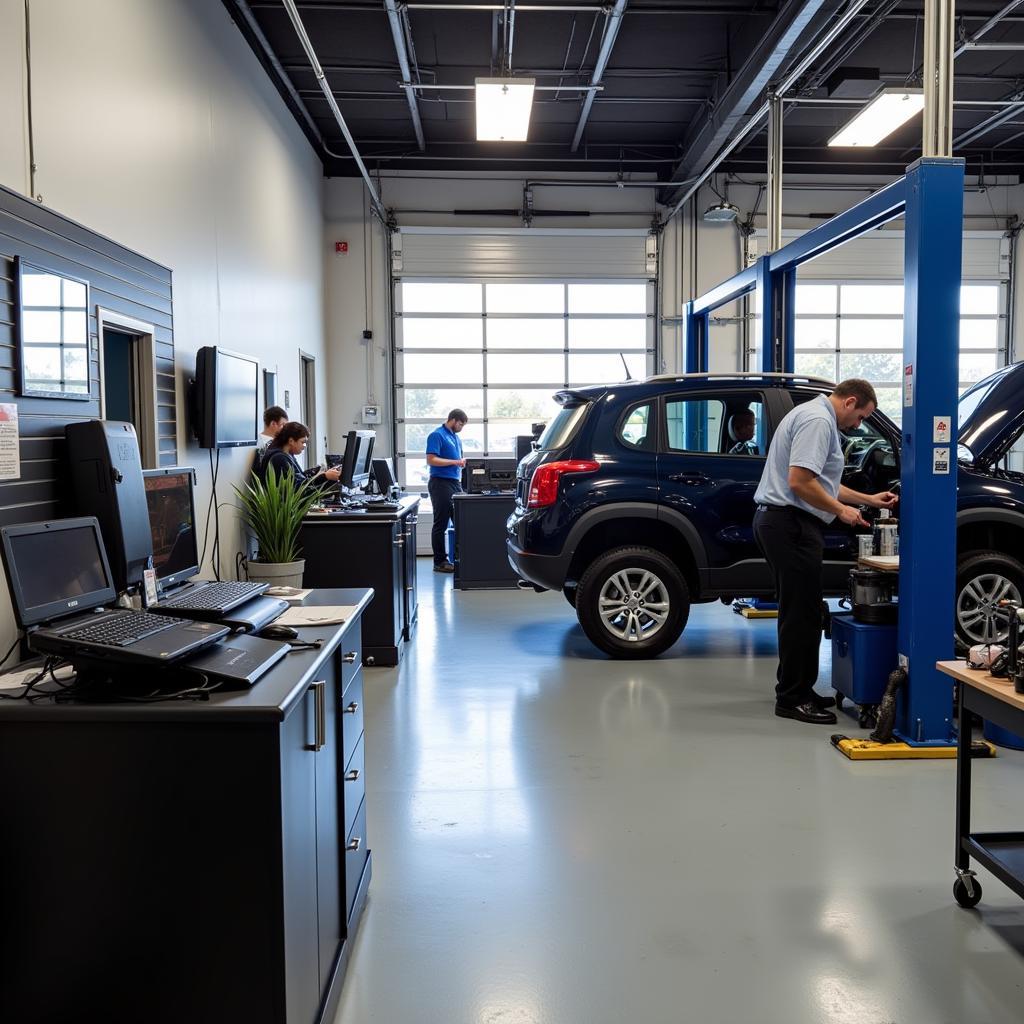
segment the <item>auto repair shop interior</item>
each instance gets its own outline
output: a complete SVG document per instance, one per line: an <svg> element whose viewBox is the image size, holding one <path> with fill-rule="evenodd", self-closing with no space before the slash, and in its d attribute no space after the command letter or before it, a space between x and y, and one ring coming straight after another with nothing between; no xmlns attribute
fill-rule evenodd
<svg viewBox="0 0 1024 1024"><path fill-rule="evenodd" d="M1019 265L1024 197L1024 0L111 0L0 0L0 627L0 1018L13 1023L386 1024L736 1024L1000 1024L1021 1021L1024 942L1024 330Z"/></svg>

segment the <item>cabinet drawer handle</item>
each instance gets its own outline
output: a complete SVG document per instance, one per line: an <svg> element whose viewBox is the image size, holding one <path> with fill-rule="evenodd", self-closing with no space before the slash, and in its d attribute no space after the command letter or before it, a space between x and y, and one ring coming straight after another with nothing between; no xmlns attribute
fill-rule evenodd
<svg viewBox="0 0 1024 1024"><path fill-rule="evenodd" d="M407 592L414 592L416 588L414 587L416 586L407 586L406 589Z"/></svg>
<svg viewBox="0 0 1024 1024"><path fill-rule="evenodd" d="M360 771L357 769L353 769L346 773L344 779L347 782L352 782L357 781L360 775Z"/></svg>
<svg viewBox="0 0 1024 1024"><path fill-rule="evenodd" d="M344 653L342 660L347 664L352 664L356 661L357 657L357 652L355 651Z"/></svg>
<svg viewBox="0 0 1024 1024"><path fill-rule="evenodd" d="M351 702L344 710L344 714L355 714L359 708L359 704L356 702Z"/></svg>
<svg viewBox="0 0 1024 1024"><path fill-rule="evenodd" d="M355 837L350 841L349 841L345 848L347 852L354 852L359 850L362 841L362 837Z"/></svg>
<svg viewBox="0 0 1024 1024"><path fill-rule="evenodd" d="M314 743L307 748L315 752L321 750L326 744L326 680L320 680L310 683L310 689L314 694L315 702L314 706L315 712L315 734Z"/></svg>
<svg viewBox="0 0 1024 1024"><path fill-rule="evenodd" d="M394 546L400 547L404 546L404 535L393 541Z"/></svg>

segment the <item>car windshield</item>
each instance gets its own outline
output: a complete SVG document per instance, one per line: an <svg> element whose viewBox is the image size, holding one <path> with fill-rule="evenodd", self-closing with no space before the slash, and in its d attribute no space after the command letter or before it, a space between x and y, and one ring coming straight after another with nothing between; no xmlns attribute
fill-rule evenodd
<svg viewBox="0 0 1024 1024"><path fill-rule="evenodd" d="M537 444L537 448L542 451L550 451L562 448L569 442L577 426L582 419L589 404L588 402L581 402L577 404L563 406L553 420L549 423Z"/></svg>

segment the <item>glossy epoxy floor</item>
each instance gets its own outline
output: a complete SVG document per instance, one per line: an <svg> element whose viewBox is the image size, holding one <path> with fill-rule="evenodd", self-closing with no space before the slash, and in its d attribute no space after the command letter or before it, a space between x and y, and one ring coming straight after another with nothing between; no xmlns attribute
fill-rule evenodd
<svg viewBox="0 0 1024 1024"><path fill-rule="evenodd" d="M1024 904L982 870L985 897L977 911L962 911L951 902L954 765L948 762L851 764L829 747L831 729L773 718L774 621L747 622L719 605L695 607L681 644L656 662L614 663L601 657L587 644L562 596L512 592L458 593L421 558L421 607L418 638L400 669L366 673L367 801L375 875L337 1016L337 1024L680 1024L992 1024L1024 1020ZM1024 829L1024 757L1013 753L975 765L974 827ZM839 730L861 734L846 715Z"/></svg>

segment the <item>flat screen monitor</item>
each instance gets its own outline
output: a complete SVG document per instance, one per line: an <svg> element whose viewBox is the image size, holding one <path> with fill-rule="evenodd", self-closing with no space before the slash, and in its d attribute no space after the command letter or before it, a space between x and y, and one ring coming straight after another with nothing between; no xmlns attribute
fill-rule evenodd
<svg viewBox="0 0 1024 1024"><path fill-rule="evenodd" d="M37 625L76 611L86 611L105 604L112 604L116 596L97 519L93 516L8 527L2 530L4 563L14 605L21 627Z"/></svg>
<svg viewBox="0 0 1024 1024"><path fill-rule="evenodd" d="M517 463L531 453L533 449L534 435L518 435L516 438L516 457Z"/></svg>
<svg viewBox="0 0 1024 1024"><path fill-rule="evenodd" d="M259 415L259 364L254 358L218 347L208 346L200 349L197 355L194 410L195 426L200 448L220 448L253 446L257 443Z"/></svg>
<svg viewBox="0 0 1024 1024"><path fill-rule="evenodd" d="M341 486L351 489L364 487L369 482L375 434L373 431L361 431L353 430L347 434L342 463L340 482Z"/></svg>
<svg viewBox="0 0 1024 1024"><path fill-rule="evenodd" d="M392 487L396 486L397 482L394 473L393 464L391 458L377 458L372 460L373 475L380 494L385 495L389 493Z"/></svg>
<svg viewBox="0 0 1024 1024"><path fill-rule="evenodd" d="M153 563L158 580L165 587L196 574L199 569L195 517L194 490L194 470L188 466L146 470L143 474L152 543Z"/></svg>

